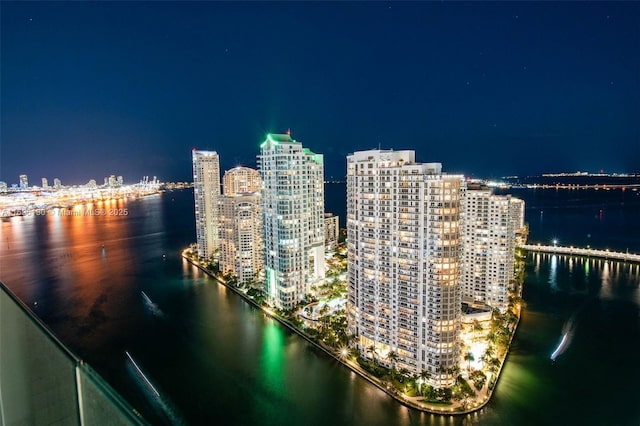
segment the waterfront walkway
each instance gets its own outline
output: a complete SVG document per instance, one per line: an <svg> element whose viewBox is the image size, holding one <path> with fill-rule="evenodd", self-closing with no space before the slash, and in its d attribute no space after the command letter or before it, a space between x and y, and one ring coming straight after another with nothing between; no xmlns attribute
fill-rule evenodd
<svg viewBox="0 0 640 426"><path fill-rule="evenodd" d="M618 252L606 250L600 250L588 248L582 248L551 245L536 245L527 244L523 245L518 245L519 248L529 251L580 256L634 262L640 263L640 254L624 252Z"/></svg>

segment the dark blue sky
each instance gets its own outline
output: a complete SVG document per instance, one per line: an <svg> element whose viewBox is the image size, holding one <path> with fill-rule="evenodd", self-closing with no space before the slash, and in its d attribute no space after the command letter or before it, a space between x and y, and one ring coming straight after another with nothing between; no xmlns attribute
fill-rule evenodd
<svg viewBox="0 0 640 426"><path fill-rule="evenodd" d="M314 151L325 154L325 177L343 177L347 153L370 148L416 149L418 161L442 161L445 170L483 177L573 170L640 172L640 3L272 3L129 3L123 2L1 3L1 78L0 181L17 182L19 173L27 173L34 184L42 177L60 177L64 183L81 183L113 173L133 182L143 175L157 175L165 181L191 178L191 147L218 150L224 170L238 164L254 166L259 145L267 131L282 132L291 127L293 136Z"/></svg>

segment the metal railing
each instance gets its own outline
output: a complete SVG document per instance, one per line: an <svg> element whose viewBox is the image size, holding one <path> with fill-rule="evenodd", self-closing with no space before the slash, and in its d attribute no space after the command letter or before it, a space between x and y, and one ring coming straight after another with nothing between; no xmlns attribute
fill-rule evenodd
<svg viewBox="0 0 640 426"><path fill-rule="evenodd" d="M145 420L87 364L70 351L5 285L0 282L0 426L27 425L146 425Z"/></svg>

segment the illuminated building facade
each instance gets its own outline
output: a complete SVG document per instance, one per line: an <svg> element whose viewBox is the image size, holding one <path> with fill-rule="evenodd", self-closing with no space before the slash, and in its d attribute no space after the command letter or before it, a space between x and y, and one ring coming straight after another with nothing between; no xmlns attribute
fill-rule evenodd
<svg viewBox="0 0 640 426"><path fill-rule="evenodd" d="M339 217L334 215L331 213L325 213L324 219L325 241L325 246L328 248L334 248L337 246L339 237Z"/></svg>
<svg viewBox="0 0 640 426"><path fill-rule="evenodd" d="M442 174L440 163L415 163L415 151L370 150L357 152L347 157L347 210L348 292L347 311L349 332L357 337L358 347L363 357L374 358L386 365L406 369L415 375L427 370L430 374L429 383L437 387L450 386L455 382L460 352L461 306L461 292L459 278L460 204L462 176ZM397 361L388 355L395 352Z"/></svg>
<svg viewBox="0 0 640 426"><path fill-rule="evenodd" d="M257 281L264 265L264 252L262 218L261 189L260 175L257 170L245 167L237 167L226 172L223 178L223 194L220 198L219 206L220 210L220 268L223 273L236 275L239 284Z"/></svg>
<svg viewBox="0 0 640 426"><path fill-rule="evenodd" d="M507 307L509 285L514 276L514 260L516 241L516 231L523 222L524 202L509 195L496 195L488 188L477 186L469 186L465 192L462 205L463 216L462 227L463 241L462 272L461 277L464 301L470 303L481 303L505 312Z"/></svg>
<svg viewBox="0 0 640 426"><path fill-rule="evenodd" d="M258 162L263 187L262 194L265 252L265 289L270 303L279 308L292 308L308 294L312 284L324 278L325 274L324 249L324 205L323 156L312 152L288 134L269 134L262 144Z"/></svg>
<svg viewBox="0 0 640 426"><path fill-rule="evenodd" d="M218 205L220 194L220 178L219 155L214 151L201 151L193 149L192 154L193 170L197 245L199 258L204 259L211 259L219 248L219 217Z"/></svg>
<svg viewBox="0 0 640 426"><path fill-rule="evenodd" d="M223 190L225 195L232 195L261 192L261 183L260 174L257 170L246 167L237 167L226 172L223 177Z"/></svg>
<svg viewBox="0 0 640 426"><path fill-rule="evenodd" d="M528 230L525 221L525 204L524 200L512 197L510 201L511 219L513 221L515 230L515 241L516 247L519 245L526 244L528 237Z"/></svg>
<svg viewBox="0 0 640 426"><path fill-rule="evenodd" d="M48 183L48 179L45 177L43 177L41 181L42 183L42 189L48 189L49 187Z"/></svg>

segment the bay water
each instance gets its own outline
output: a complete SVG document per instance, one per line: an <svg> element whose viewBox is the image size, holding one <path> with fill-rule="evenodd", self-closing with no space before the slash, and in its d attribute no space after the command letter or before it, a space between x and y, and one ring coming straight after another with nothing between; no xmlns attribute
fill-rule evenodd
<svg viewBox="0 0 640 426"><path fill-rule="evenodd" d="M493 400L481 411L467 416L449 417L420 413L402 406L184 261L179 252L195 240L192 190L163 193L135 201L112 201L110 207L127 210L127 216L56 215L16 217L2 221L0 229L0 279L42 318L59 338L92 366L153 424L296 425L525 425L529 424L588 425L640 425L640 407L637 402L640 373L638 349L640 341L640 272L637 264L532 253L528 256L524 298L527 304ZM516 190L514 194L526 200L531 242L545 243L557 238L560 244L640 252L640 198L635 191L546 190ZM344 227L344 185L326 185L326 209L340 215ZM153 395L131 368L124 351L131 353L161 396ZM566 333L571 334L562 351L552 361L551 356Z"/></svg>

